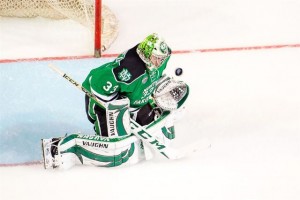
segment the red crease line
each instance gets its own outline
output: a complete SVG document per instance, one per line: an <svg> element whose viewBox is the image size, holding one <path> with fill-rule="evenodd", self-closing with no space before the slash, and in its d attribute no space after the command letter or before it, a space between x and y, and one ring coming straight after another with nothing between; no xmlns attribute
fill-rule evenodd
<svg viewBox="0 0 300 200"><path fill-rule="evenodd" d="M187 50L177 50L173 51L173 54L179 54L198 53L221 52L232 51L237 51L258 50L266 50L270 49L287 48L299 48L300 44L286 44L284 45L274 45L256 46L240 47L220 48L201 49ZM91 55L87 55L85 56L74 56L56 57L52 57L34 58L30 58L10 59L4 59L0 60L0 63L4 63L23 62L46 61L61 60L84 59L90 59L95 57ZM103 54L102 57L103 58L117 57L119 55L115 53L113 54Z"/></svg>

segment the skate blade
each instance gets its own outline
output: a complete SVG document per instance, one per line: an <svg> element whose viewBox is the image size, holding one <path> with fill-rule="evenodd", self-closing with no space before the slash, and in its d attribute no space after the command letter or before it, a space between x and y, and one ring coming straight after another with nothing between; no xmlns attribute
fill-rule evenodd
<svg viewBox="0 0 300 200"><path fill-rule="evenodd" d="M49 159L49 154L51 158L51 153L49 147L48 148L49 143L50 142L46 140L48 139L41 139L42 154L43 156L43 163L44 169L54 168L53 167L53 160L52 162L50 157Z"/></svg>

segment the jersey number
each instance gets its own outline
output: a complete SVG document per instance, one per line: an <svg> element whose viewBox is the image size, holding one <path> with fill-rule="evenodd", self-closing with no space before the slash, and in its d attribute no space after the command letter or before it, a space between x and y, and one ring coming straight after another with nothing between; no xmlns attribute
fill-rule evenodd
<svg viewBox="0 0 300 200"><path fill-rule="evenodd" d="M103 86L103 89L108 92L112 87L112 83L108 81L107 80L107 85ZM114 93L118 87L119 86L114 86L112 91L110 91L110 93Z"/></svg>

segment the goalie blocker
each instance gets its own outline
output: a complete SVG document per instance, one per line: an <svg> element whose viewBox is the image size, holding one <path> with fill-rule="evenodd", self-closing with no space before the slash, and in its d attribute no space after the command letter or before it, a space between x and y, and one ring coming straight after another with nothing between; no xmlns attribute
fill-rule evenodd
<svg viewBox="0 0 300 200"><path fill-rule="evenodd" d="M54 168L67 169L77 164L90 165L104 167L112 167L122 165L129 165L137 163L143 160L151 159L155 153L152 149L145 145L138 137L131 133L129 115L139 114L142 110L134 112L129 112L129 102L127 98L118 100L114 100L106 105L107 124L109 137L79 134L78 133L59 138L42 139L42 147L45 169ZM158 140L163 142L163 145L157 147L158 149L169 144L175 137L174 123L178 118L184 108L183 105L188 96L189 91L188 87L185 83L174 80L168 77L164 76L159 82L153 95L154 103L158 106L156 114L155 120L144 127L150 134Z"/></svg>

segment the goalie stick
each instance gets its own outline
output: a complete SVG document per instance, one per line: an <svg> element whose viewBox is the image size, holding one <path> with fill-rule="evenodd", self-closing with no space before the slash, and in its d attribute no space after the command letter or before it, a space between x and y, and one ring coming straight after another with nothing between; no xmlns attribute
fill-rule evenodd
<svg viewBox="0 0 300 200"><path fill-rule="evenodd" d="M163 143L157 139L144 128L132 119L130 117L130 125L132 133L144 142L153 149L161 154L165 157L169 159L178 159L183 157L188 153L197 151L197 145L190 145L184 148L179 151L170 147L163 145ZM68 75L59 69L59 68L52 64L47 65L53 70L59 74L61 76L67 80L74 86L78 89L84 92L87 96L96 101L99 106L105 109L105 107L97 98L94 94L90 92L86 89L83 86L73 79Z"/></svg>

